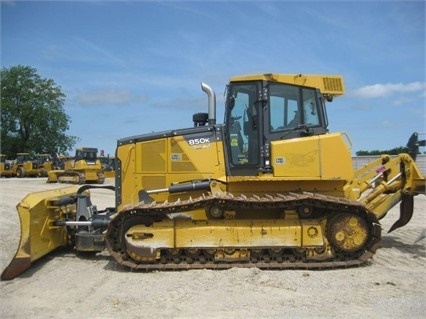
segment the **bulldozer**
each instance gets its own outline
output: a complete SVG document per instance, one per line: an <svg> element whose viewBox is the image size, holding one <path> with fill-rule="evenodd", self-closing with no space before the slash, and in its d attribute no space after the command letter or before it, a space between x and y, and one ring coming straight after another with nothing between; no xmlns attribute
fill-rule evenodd
<svg viewBox="0 0 426 319"><path fill-rule="evenodd" d="M97 154L98 148L82 147L76 149L74 157L64 159L63 164L63 169L57 169L49 171L47 177L48 175L47 183L54 183L58 182L61 183L80 184L91 183L104 184L105 177L102 171L102 166Z"/></svg>
<svg viewBox="0 0 426 319"><path fill-rule="evenodd" d="M117 140L115 171L115 186L83 185L30 194L17 205L21 223L21 240L15 256L1 275L2 280L14 278L30 267L31 263L61 246L71 246L77 251L101 251L106 248L114 260L122 266L137 270L226 269L233 267L257 267L261 269L327 269L363 265L374 255L381 244L381 220L392 207L400 203L400 216L389 231L393 231L407 224L413 215L414 196L425 193L425 178L414 162L420 144L416 132L411 137L408 144L410 152L394 156L384 155L358 170L353 169L350 138L346 132L329 132L326 105L344 93L344 83L341 75L272 74L233 76L226 88L224 124L216 124L216 94L210 86L201 82L201 87L208 97L208 113L194 113L192 127L127 137ZM90 201L90 189L99 187L108 188L115 192L115 207L100 210Z"/></svg>

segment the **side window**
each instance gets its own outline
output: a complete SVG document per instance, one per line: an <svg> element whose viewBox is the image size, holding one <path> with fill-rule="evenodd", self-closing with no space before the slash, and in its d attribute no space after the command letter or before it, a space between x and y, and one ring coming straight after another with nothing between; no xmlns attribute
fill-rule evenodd
<svg viewBox="0 0 426 319"><path fill-rule="evenodd" d="M271 84L270 89L270 131L273 132L288 130L300 124L302 120L299 110L298 102L299 94L298 88L286 85L278 84Z"/></svg>
<svg viewBox="0 0 426 319"><path fill-rule="evenodd" d="M288 121L286 127L288 128L292 128L300 124L301 122L300 114L298 108L298 104L297 100L291 100L289 99L287 103L287 115Z"/></svg>
<svg viewBox="0 0 426 319"><path fill-rule="evenodd" d="M285 120L284 111L284 98L276 96L270 96L270 126L271 124L270 130L272 131L276 130L280 130L280 128L284 128L284 118Z"/></svg>
<svg viewBox="0 0 426 319"><path fill-rule="evenodd" d="M318 115L317 104L315 98L314 90L310 89L303 89L303 97L304 119L304 123L308 126L315 126L319 125L319 119Z"/></svg>

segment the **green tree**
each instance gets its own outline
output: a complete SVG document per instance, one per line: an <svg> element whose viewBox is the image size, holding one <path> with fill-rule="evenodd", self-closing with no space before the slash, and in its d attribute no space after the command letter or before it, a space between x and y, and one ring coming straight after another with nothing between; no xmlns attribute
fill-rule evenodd
<svg viewBox="0 0 426 319"><path fill-rule="evenodd" d="M356 155L359 156L372 156L385 154L390 155L397 155L401 153L408 153L409 151L408 147L404 147L400 146L389 150L374 150L370 151L362 150L356 152Z"/></svg>
<svg viewBox="0 0 426 319"><path fill-rule="evenodd" d="M78 137L66 135L71 119L65 112L63 107L65 99L65 95L52 79L44 79L39 76L35 68L19 65L9 68L2 68L1 73L1 151L9 157L14 156L17 152L54 153L64 153L72 148L79 141Z"/></svg>

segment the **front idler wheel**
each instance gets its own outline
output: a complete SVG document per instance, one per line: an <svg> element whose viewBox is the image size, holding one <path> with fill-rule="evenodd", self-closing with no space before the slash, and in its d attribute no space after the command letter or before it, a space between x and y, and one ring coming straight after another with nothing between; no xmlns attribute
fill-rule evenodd
<svg viewBox="0 0 426 319"><path fill-rule="evenodd" d="M333 217L327 225L327 237L332 247L338 252L352 253L361 250L367 242L369 235L369 229L365 220L358 215L349 213L340 213Z"/></svg>

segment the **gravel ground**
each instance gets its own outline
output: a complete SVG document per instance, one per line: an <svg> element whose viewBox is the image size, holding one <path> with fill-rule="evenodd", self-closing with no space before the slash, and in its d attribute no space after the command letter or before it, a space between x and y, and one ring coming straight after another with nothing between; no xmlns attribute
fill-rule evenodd
<svg viewBox="0 0 426 319"><path fill-rule="evenodd" d="M416 196L414 216L408 225L387 235L387 231L399 215L399 207L393 208L382 222L383 230L383 247L379 249L373 259L364 266L355 268L320 271L292 270L278 271L266 271L255 268L245 269L234 268L220 271L198 270L171 272L133 272L119 266L105 253L94 255L79 255L67 250L58 250L34 264L30 269L14 280L0 282L0 318L206 318L366 318L426 318L426 267L425 240L413 243L426 226L426 196ZM15 206L27 193L64 186L60 184L46 184L45 178L31 179L1 178L0 183L0 231L2 238L0 245L0 269L4 269L13 257L19 242L19 222ZM114 205L114 194L110 191L97 191L92 200L100 208ZM111 184L114 180L107 180L106 184Z"/></svg>

